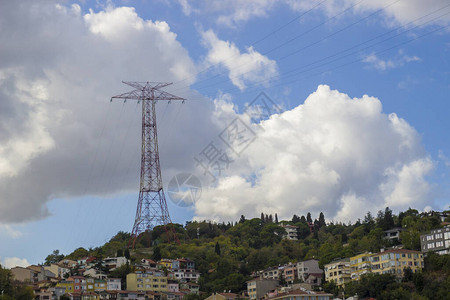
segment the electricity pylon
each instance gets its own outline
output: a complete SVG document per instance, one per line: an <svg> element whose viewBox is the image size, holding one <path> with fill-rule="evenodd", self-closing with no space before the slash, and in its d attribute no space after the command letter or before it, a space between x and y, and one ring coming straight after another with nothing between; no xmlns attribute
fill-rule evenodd
<svg viewBox="0 0 450 300"><path fill-rule="evenodd" d="M172 225L163 189L159 156L157 133L156 103L161 100L179 100L184 102L185 99L171 94L160 89L173 83L149 82L126 82L122 82L136 89L135 90L112 97L111 99L135 100L142 102L142 135L141 156L140 189L135 220L130 239L129 246L134 247L138 236L143 232L153 230L154 226L163 225L170 240L179 242L173 227L167 228L168 223Z"/></svg>

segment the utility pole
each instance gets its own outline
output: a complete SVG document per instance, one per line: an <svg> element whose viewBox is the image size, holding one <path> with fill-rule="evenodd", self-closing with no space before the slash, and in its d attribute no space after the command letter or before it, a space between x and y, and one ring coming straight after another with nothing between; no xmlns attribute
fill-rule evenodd
<svg viewBox="0 0 450 300"><path fill-rule="evenodd" d="M158 101L165 100L167 101L178 100L184 103L185 99L171 94L160 89L173 83L151 82L126 82L122 82L134 88L132 91L122 94L114 96L110 99L138 100L142 102L142 133L141 156L140 188L135 220L128 246L134 248L136 240L141 233L153 230L154 226L163 225L168 236L169 241L179 241L175 233L168 209L163 189L159 156L157 133L156 104ZM166 227L170 224L170 228Z"/></svg>

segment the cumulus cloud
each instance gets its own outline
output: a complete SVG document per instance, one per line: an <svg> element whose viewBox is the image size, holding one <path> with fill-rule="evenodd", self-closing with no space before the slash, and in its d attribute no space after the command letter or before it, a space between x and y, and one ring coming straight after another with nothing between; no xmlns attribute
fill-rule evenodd
<svg viewBox="0 0 450 300"><path fill-rule="evenodd" d="M229 172L220 178L217 184L204 189L201 198L195 205L197 218L212 218L218 220L235 220L242 214L249 216L257 216L261 213L277 213L280 218L291 218L293 214L304 214L308 211L317 215L321 210L330 218L346 221L353 220L369 211L376 211L388 206L396 210L417 207L421 209L425 207L430 189L425 177L432 170L434 165L422 147L419 135L407 122L396 115L383 113L380 100L365 95L360 98L353 98L322 84L303 104L291 110L276 114L258 124L248 124L258 137L236 159L230 166ZM229 118L238 117L249 122L245 115L235 115Z"/></svg>
<svg viewBox="0 0 450 300"><path fill-rule="evenodd" d="M110 6L97 12L82 13L79 5L65 6L59 5L57 1L1 1L0 6L0 45L0 185L0 223L4 224L34 220L48 216L47 202L52 199L64 197L69 198L90 195L105 197L117 193L137 190L138 186L140 138L140 109L136 103L108 102L111 96L131 90L131 88L122 84L121 80L175 81L189 77L188 84L194 80L195 65L166 22L145 20L138 16L133 8ZM158 113L165 114L160 129L160 149L165 168L185 167L187 161L180 154L180 144L203 143L214 126L209 118L213 105L208 101L188 101L183 105L174 102L166 108L166 102L158 105ZM200 95L188 91L175 94L188 98L203 99ZM190 156L190 145L182 150ZM202 122L198 122L197 114L203 115Z"/></svg>
<svg viewBox="0 0 450 300"><path fill-rule="evenodd" d="M9 269L16 267L26 267L30 266L30 263L26 260L28 259L23 259L16 257L6 257L3 261L2 266Z"/></svg>
<svg viewBox="0 0 450 300"><path fill-rule="evenodd" d="M234 43L227 41L220 40L212 30L207 31L202 33L202 40L204 44L208 49L208 52L205 60L208 65L220 65L226 68L229 72L229 77L233 84L243 90L246 82L256 82L265 80L269 80L278 74L276 62L262 55L251 47L248 47L246 53L241 53Z"/></svg>

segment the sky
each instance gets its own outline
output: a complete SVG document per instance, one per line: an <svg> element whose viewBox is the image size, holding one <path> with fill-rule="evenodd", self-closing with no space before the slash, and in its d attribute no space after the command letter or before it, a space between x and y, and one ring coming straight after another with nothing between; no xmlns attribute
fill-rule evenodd
<svg viewBox="0 0 450 300"><path fill-rule="evenodd" d="M182 224L190 220L237 221L242 214L248 218L277 213L279 219L291 219L293 214L318 216L322 211L328 221L351 222L389 206L395 213L413 207L420 211L448 209L450 204L450 141L448 137L450 104L450 4L443 0L235 0L74 1L0 1L0 263L6 267L42 263L53 250L68 254L78 247L90 248L102 245L119 231L131 231L135 216L139 186L141 131L141 105L135 101L110 100L114 96L134 89L121 81L154 82L171 82L164 90L187 100L157 103L159 153L164 187L172 221ZM178 190L179 181L187 181L185 186Z"/></svg>

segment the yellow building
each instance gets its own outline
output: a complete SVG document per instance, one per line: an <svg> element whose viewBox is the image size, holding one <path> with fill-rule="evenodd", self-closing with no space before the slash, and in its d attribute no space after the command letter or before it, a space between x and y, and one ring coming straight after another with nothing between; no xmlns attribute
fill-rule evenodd
<svg viewBox="0 0 450 300"><path fill-rule="evenodd" d="M371 263L372 265L372 272L380 274L394 274L398 277L403 277L403 270L409 267L414 272L422 270L424 266L424 261L422 253L418 251L402 249L392 249L372 255Z"/></svg>
<svg viewBox="0 0 450 300"><path fill-rule="evenodd" d="M325 272L325 280L328 282L334 281L337 286L341 287L345 287L345 284L351 281L351 277L350 260L348 257L343 259L335 260L324 266Z"/></svg>
<svg viewBox="0 0 450 300"><path fill-rule="evenodd" d="M372 253L368 252L364 252L364 253L359 254L350 258L351 279L354 280L359 280L362 275L366 274L371 272L371 263Z"/></svg>
<svg viewBox="0 0 450 300"><path fill-rule="evenodd" d="M169 270L171 270L173 266L173 260L169 259L162 259L157 263L161 266L162 266L166 267Z"/></svg>
<svg viewBox="0 0 450 300"><path fill-rule="evenodd" d="M168 292L168 285L167 278L163 272L155 271L149 271L147 272L139 272L131 273L127 275L127 290L132 291L145 291L164 292Z"/></svg>
<svg viewBox="0 0 450 300"><path fill-rule="evenodd" d="M95 279L94 288L96 292L99 291L105 291L107 289L107 285L106 280L100 279Z"/></svg>
<svg viewBox="0 0 450 300"><path fill-rule="evenodd" d="M70 293L74 292L74 282L70 280L62 280L57 283L56 287L61 287L65 288L65 293Z"/></svg>

